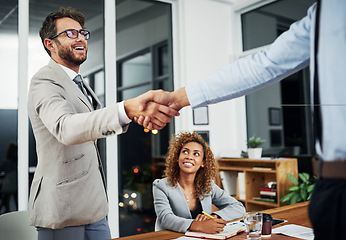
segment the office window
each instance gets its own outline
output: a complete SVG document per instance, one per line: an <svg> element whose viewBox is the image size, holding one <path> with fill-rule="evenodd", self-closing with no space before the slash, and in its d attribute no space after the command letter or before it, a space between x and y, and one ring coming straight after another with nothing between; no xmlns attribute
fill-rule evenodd
<svg viewBox="0 0 346 240"><path fill-rule="evenodd" d="M152 60L151 62L152 54L148 52L137 56L128 60L123 63L121 68L122 76L119 80L119 87L125 88L130 86L147 84L151 82L152 74Z"/></svg>
<svg viewBox="0 0 346 240"><path fill-rule="evenodd" d="M12 211L16 211L18 208L17 197L18 192L17 185L17 165L18 161L17 156L17 146L18 100L18 4L16 0L12 0L5 3L1 3L0 18L0 53L1 51L0 65L2 69L0 81L2 86L0 90L0 133L0 214Z"/></svg>
<svg viewBox="0 0 346 240"><path fill-rule="evenodd" d="M152 231L154 230L154 223L156 216L154 212L151 185L154 179L162 177L162 163L168 147L169 137L171 135L172 123L170 123L163 129L157 132L153 131L147 131L141 126L135 123L131 123L128 130L125 134L119 136L119 179L119 184L120 217L122 220L120 223L120 235L123 236ZM159 53L156 58L153 58L154 54L159 48L155 46L144 52L134 56L126 60L118 62L119 83L118 90L118 101L135 97L152 89L160 88L166 90L172 90L172 86L168 88L169 83L168 79L173 79L168 74L164 77L155 75L154 69L158 69L157 73L161 73L169 70L164 70L162 65L159 64L159 58L167 58L163 61L169 61L167 53L164 57ZM136 224L129 224L127 221L136 222ZM135 194L136 198L130 198Z"/></svg>
<svg viewBox="0 0 346 240"><path fill-rule="evenodd" d="M154 1L129 0L127 1L117 1L117 96L119 101L135 97L152 89L173 90L171 27L171 4ZM126 133L118 136L119 170L119 207L120 219L119 223L120 237L154 231L156 217L153 206L152 187L153 179L162 177L164 156L167 152L169 138L173 131L173 123L168 124L165 128L157 132L147 131L141 126L133 122Z"/></svg>
<svg viewBox="0 0 346 240"><path fill-rule="evenodd" d="M244 13L241 15L243 51L244 51L263 46L270 44L276 39L278 35L287 30L292 23L300 19L306 15L308 8L316 1L310 0L303 1L295 0L279 0L269 4L265 5L248 12Z"/></svg>
<svg viewBox="0 0 346 240"><path fill-rule="evenodd" d="M255 135L259 136L267 140L264 144L264 155L277 157L282 156L310 156L313 152L313 143L311 127L310 104L310 88L309 67L296 73L277 83L251 94L246 97L247 115L247 128L249 137ZM251 49L271 44L280 34L287 30L292 23L302 18L306 15L308 7L312 5L314 1L304 1L280 0L263 6L241 15L242 31L242 40L244 53ZM280 110L281 123L276 125L270 124L268 111L273 108ZM271 144L271 132L281 132L277 136L277 140L275 144Z"/></svg>

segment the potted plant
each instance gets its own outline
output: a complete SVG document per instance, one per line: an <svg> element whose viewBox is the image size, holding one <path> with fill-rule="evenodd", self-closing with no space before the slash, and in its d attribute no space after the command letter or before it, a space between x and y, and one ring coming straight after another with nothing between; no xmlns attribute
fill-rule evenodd
<svg viewBox="0 0 346 240"><path fill-rule="evenodd" d="M260 159L262 155L262 148L259 147L265 142L265 140L260 138L260 137L253 136L251 137L250 137L247 143L248 149L248 157L251 159Z"/></svg>
<svg viewBox="0 0 346 240"><path fill-rule="evenodd" d="M282 202L286 202L292 204L294 204L300 202L309 201L311 197L315 182L316 182L317 177L315 176L311 177L311 179L309 173L299 173L298 175L298 179L294 176L288 173L287 174L288 179L295 185L289 188L289 193L279 200Z"/></svg>

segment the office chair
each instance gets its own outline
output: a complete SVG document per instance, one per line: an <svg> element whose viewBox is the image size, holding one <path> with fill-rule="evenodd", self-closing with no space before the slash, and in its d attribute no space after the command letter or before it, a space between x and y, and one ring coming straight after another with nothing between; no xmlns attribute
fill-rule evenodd
<svg viewBox="0 0 346 240"><path fill-rule="evenodd" d="M17 211L13 212L7 213L0 215L0 231L1 239L8 240L17 240L21 239L30 240L37 240L37 232L35 228L35 227L29 225L29 222L28 211Z"/></svg>

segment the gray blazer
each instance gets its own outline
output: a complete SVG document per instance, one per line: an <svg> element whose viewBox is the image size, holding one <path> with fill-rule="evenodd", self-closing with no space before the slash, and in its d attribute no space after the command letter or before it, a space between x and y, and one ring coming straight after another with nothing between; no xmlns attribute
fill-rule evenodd
<svg viewBox="0 0 346 240"><path fill-rule="evenodd" d="M156 179L153 183L153 187L154 205L157 218L155 225L155 231L163 230L165 229L180 232L186 232L194 220L192 217L183 192L181 186L173 187L167 183L167 177L162 179ZM227 221L244 216L245 210L243 204L227 194L212 181L212 192L202 200L200 200L203 211L210 214L212 213L212 204L219 208L219 211L213 212Z"/></svg>
<svg viewBox="0 0 346 240"><path fill-rule="evenodd" d="M122 133L126 131L127 125L123 130L118 121L117 104L102 109L97 96L84 81L85 86L97 103L97 110L93 111L91 105L74 82L68 76L65 72L52 58L48 65L39 70L32 78L28 95L28 112L31 122L36 142L36 150L38 157L38 163L30 191L29 203L30 223L34 226L57 229L69 226L83 225L95 222L105 217L108 213L108 202L105 190L102 167L95 140L109 135Z"/></svg>

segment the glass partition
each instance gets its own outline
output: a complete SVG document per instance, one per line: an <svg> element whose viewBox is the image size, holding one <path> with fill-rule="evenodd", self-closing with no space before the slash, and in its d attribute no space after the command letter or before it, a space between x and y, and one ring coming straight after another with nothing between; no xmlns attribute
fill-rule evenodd
<svg viewBox="0 0 346 240"><path fill-rule="evenodd" d="M241 18L243 41L243 51L249 50L255 48L264 46L270 44L283 32L287 30L292 23L302 18L307 14L307 9L316 1L310 0L303 1L297 0L279 0L242 14Z"/></svg>
<svg viewBox="0 0 346 240"><path fill-rule="evenodd" d="M0 89L0 147L0 214L12 211L16 211L18 208L17 169L18 162L17 153L17 136L18 132L17 128L18 120L18 4L17 0L10 0L0 4L1 8L0 13L0 50L1 56L0 60L1 74L0 82L2 87Z"/></svg>
<svg viewBox="0 0 346 240"><path fill-rule="evenodd" d="M293 156L304 158L304 156L310 156L313 151L313 143L311 127L310 104L310 88L309 69L307 68L298 72L278 83L272 85L247 96L246 98L247 114L247 123L248 137L255 135L265 139L266 141L263 146L263 155L268 157ZM243 39L243 50L245 51L270 44L283 32L287 30L292 23L302 18L307 14L307 9L315 2L311 0L305 1L279 0L245 13L241 15Z"/></svg>
<svg viewBox="0 0 346 240"><path fill-rule="evenodd" d="M125 1L117 0L117 7L117 61L117 92L118 101L135 97L151 89L173 90L173 79L171 33L171 5L157 1L129 0ZM156 216L154 210L152 192L152 183L155 178L161 178L164 164L164 157L167 152L169 138L173 131L173 123L168 124L165 128L157 132L147 130L135 123L131 123L127 132L118 137L119 167L119 211L120 217L119 228L121 237L125 236L154 231Z"/></svg>

